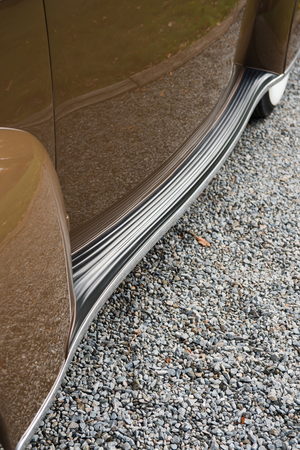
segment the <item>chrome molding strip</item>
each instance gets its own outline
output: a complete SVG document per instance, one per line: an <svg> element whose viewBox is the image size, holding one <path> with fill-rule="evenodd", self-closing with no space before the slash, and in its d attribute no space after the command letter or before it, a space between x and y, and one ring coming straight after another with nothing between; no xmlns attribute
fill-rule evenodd
<svg viewBox="0 0 300 450"><path fill-rule="evenodd" d="M73 341L78 341L86 329L88 323L110 294L117 285L136 263L186 209L193 200L204 188L215 173L231 152L248 121L258 101L274 82L282 78L269 73L250 69L245 69L237 88L221 114L211 128L203 135L203 127L196 131L184 145L190 148L190 155L172 176L134 211L108 232L98 237L88 245L73 255L73 276L78 312L74 332Z"/></svg>

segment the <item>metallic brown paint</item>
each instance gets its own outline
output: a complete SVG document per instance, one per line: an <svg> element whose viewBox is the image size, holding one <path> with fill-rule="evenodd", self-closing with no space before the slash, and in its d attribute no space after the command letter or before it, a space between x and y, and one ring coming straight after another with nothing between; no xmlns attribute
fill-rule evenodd
<svg viewBox="0 0 300 450"><path fill-rule="evenodd" d="M42 0L8 0L0 3L0 90L0 126L17 128L28 131L37 137L47 150L53 163L55 163L55 145L51 74L46 26Z"/></svg>
<svg viewBox="0 0 300 450"><path fill-rule="evenodd" d="M286 57L290 34L295 8L295 0L248 0L241 29L241 33L235 57L235 62L244 66L258 69L280 74L284 72L286 65Z"/></svg>
<svg viewBox="0 0 300 450"><path fill-rule="evenodd" d="M72 278L69 237L63 204L57 177L45 149L37 139L28 133L10 129L0 129L0 213L1 217L0 256L0 395L1 434L1 438L6 446L14 448L43 403L53 385L65 358L67 341L70 333L70 318L75 314L71 288Z"/></svg>
<svg viewBox="0 0 300 450"><path fill-rule="evenodd" d="M296 1L296 6L292 25L287 55L286 62L286 68L288 68L291 64L296 56L299 50L300 34L300 0Z"/></svg>
<svg viewBox="0 0 300 450"><path fill-rule="evenodd" d="M102 77L97 61L105 49L105 43L99 42L97 25L87 30L72 22L75 14L89 15L91 25L96 21L102 27L103 12L101 8L89 8L94 2L69 1L67 8L62 12L54 0L46 0L46 10L49 33L53 75L56 123L57 169L70 218L71 230L102 213L122 199L127 203L130 193L172 156L196 126L206 118L216 104L229 81L245 1L238 2L229 17L193 45L161 63L134 75L125 80L95 92L92 85L88 94L86 83L82 82L82 95L77 84L75 97L70 100L66 84L76 82L76 78L69 79L61 69L61 46L64 46L65 67L73 63L75 53L84 47L88 60L81 62L87 66L85 79ZM194 81L184 88L177 76L177 69L192 73L194 61L199 65ZM197 114L190 108L185 108L184 114L180 107L190 102L197 103ZM172 85L171 90L163 84L169 80ZM140 4L131 0L130 5L134 7ZM76 66L72 65L72 73L76 73Z"/></svg>

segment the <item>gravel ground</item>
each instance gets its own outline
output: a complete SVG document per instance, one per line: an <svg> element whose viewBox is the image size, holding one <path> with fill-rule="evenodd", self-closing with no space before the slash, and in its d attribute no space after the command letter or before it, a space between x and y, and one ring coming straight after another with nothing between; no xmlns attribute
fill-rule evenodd
<svg viewBox="0 0 300 450"><path fill-rule="evenodd" d="M269 119L253 121L248 125L232 155L205 191L179 221L149 253L120 286L92 324L75 356L55 402L28 448L93 449L202 449L221 450L238 449L255 450L300 448L300 332L299 325L300 309L299 286L300 281L299 196L300 166L299 161L300 115L299 88L300 66L299 61L290 79L285 97ZM210 248L200 246L192 233L211 242Z"/></svg>

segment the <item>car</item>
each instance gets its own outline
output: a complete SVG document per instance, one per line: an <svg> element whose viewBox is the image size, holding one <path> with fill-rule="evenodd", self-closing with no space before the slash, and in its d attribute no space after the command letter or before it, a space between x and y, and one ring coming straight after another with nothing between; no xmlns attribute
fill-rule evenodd
<svg viewBox="0 0 300 450"><path fill-rule="evenodd" d="M300 18L299 3L294 0L199 0L183 3L178 0L153 1L135 0L108 2L69 0L8 0L0 3L1 42L0 137L0 256L1 291L0 312L0 440L5 449L24 448L51 403L77 347L92 319L126 275L154 244L176 221L210 181L232 151L252 114L267 117L280 100L299 49Z"/></svg>

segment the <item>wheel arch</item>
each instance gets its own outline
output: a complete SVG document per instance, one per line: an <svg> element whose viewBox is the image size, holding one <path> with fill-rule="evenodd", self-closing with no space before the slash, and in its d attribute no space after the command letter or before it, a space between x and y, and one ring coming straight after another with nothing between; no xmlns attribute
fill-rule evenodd
<svg viewBox="0 0 300 450"><path fill-rule="evenodd" d="M30 133L14 129L0 128L0 293L0 439L5 449L23 448L38 424L57 388L68 350L69 340L75 313L75 304L72 283L72 276L68 227L61 192L56 173L46 151L40 142Z"/></svg>

